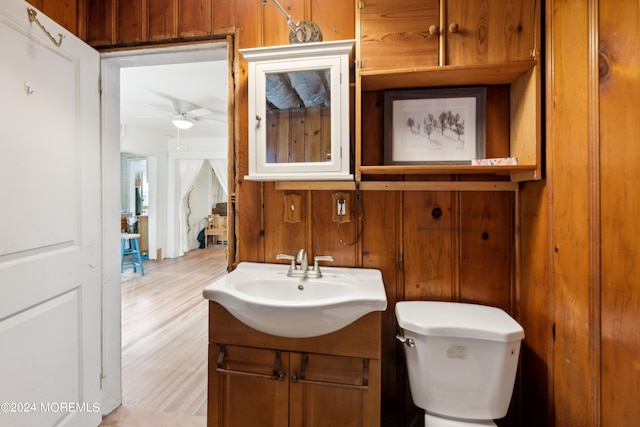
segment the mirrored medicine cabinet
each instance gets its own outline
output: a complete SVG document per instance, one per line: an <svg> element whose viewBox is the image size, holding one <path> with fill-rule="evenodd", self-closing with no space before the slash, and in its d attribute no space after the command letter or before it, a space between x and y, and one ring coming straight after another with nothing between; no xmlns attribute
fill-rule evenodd
<svg viewBox="0 0 640 427"><path fill-rule="evenodd" d="M248 62L248 99L249 174L244 178L250 180L280 180L284 181L307 180L351 180L349 153L350 116L349 107L349 70L354 40L344 40L247 49L241 49L240 52Z"/></svg>

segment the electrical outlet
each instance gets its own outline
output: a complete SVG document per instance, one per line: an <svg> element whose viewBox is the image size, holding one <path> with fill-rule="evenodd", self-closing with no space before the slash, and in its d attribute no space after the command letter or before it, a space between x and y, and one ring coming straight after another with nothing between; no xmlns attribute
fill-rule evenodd
<svg viewBox="0 0 640 427"><path fill-rule="evenodd" d="M333 193L333 203L332 222L350 222L351 216L351 194L344 192Z"/></svg>

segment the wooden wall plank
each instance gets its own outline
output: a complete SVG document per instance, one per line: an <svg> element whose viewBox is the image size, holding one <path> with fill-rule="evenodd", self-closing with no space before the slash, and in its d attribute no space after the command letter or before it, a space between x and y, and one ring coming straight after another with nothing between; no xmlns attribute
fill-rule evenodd
<svg viewBox="0 0 640 427"><path fill-rule="evenodd" d="M290 143L291 139L290 134L291 130L290 121L290 110L285 110L276 112L277 121L274 123L277 126L275 130L277 147L276 154L277 163L286 163L290 162L290 154L291 150Z"/></svg>
<svg viewBox="0 0 640 427"><path fill-rule="evenodd" d="M98 2L92 1L87 1L87 36L86 41L92 46L96 48L116 45L116 34L115 30L116 22L116 0L106 0Z"/></svg>
<svg viewBox="0 0 640 427"><path fill-rule="evenodd" d="M148 0L148 40L153 41L171 40L177 38L178 34L178 23L177 14L178 0Z"/></svg>
<svg viewBox="0 0 640 427"><path fill-rule="evenodd" d="M362 194L363 205L366 218L366 224L361 241L362 267L379 269L382 273L387 293L388 308L382 315L382 364L383 368L381 393L382 401L381 426L403 425L409 425L410 419L405 419L405 403L408 397L405 385L404 354L395 339L397 328L394 309L397 301L404 299L403 279L402 275L404 259L400 243L403 229L403 220L402 210L397 208L402 204L402 192L370 192Z"/></svg>
<svg viewBox="0 0 640 427"><path fill-rule="evenodd" d="M551 288L553 292L555 329L556 338L554 352L554 398L555 424L559 426L580 425L591 426L590 413L594 400L590 393L590 308L589 269L590 263L588 239L589 234L589 184L588 180L589 102L589 63L588 52L589 18L588 14L589 2L566 2L558 1L553 4L552 36L554 48L553 56L562 56L551 71L550 77L555 101L549 106L555 125L551 130L547 152L552 166L548 169L550 188L550 219L552 238L549 249L553 254L551 269Z"/></svg>
<svg viewBox="0 0 640 427"><path fill-rule="evenodd" d="M262 194L263 184L255 182L244 180L244 176L248 174L248 87L247 82L248 76L247 63L239 53L238 49L257 47L261 45L262 35L261 2L237 1L235 5L237 27L235 35L235 49L234 56L236 60L234 65L235 85L235 103L236 107L234 127L235 131L236 181L236 213L238 238L238 261L264 261L264 242Z"/></svg>
<svg viewBox="0 0 640 427"><path fill-rule="evenodd" d="M179 14L179 37L184 38L191 38L211 35L213 31L212 0L179 0L178 12Z"/></svg>
<svg viewBox="0 0 640 427"><path fill-rule="evenodd" d="M119 45L129 45L139 43L148 39L146 32L147 28L146 3L147 0L117 0L117 18L118 26L117 41Z"/></svg>
<svg viewBox="0 0 640 427"><path fill-rule="evenodd" d="M499 307L513 315L512 286L513 248L513 194L509 192L460 192L459 196L460 200L460 251L459 296L460 301L477 303Z"/></svg>
<svg viewBox="0 0 640 427"><path fill-rule="evenodd" d="M601 341L602 349L601 418L602 426L635 425L640 419L640 406L638 400L640 393L640 341L637 330L640 319L640 276L638 272L640 223L637 216L640 206L637 184L640 180L640 149L637 140L640 130L637 108L628 108L640 100L640 35L636 29L640 20L640 6L638 2L624 1L615 3L600 1L598 13L599 31L599 126L601 191L601 300L602 318Z"/></svg>
<svg viewBox="0 0 640 427"><path fill-rule="evenodd" d="M276 46L289 44L289 38L290 30L287 25L287 21L285 17L282 13L272 1L268 1L266 5L262 6L261 14L263 21L264 28L263 37L263 42L262 46ZM295 23L305 19L305 15L304 6L305 0L279 0L278 2Z"/></svg>
<svg viewBox="0 0 640 427"><path fill-rule="evenodd" d="M306 108L305 129L305 139L304 143L305 147L305 161L316 162L320 162L325 160L322 150L322 121L323 117L321 108Z"/></svg>
<svg viewBox="0 0 640 427"><path fill-rule="evenodd" d="M36 1L33 5L73 34L78 35L78 10L78 0L71 1L51 0Z"/></svg>
<svg viewBox="0 0 640 427"><path fill-rule="evenodd" d="M215 0L212 5L213 21L213 33L217 35L226 34L233 34L235 29L235 20L236 16L235 9L235 0Z"/></svg>
<svg viewBox="0 0 640 427"><path fill-rule="evenodd" d="M289 134L288 153L289 151L288 162L294 162L292 163L303 162L306 160L305 133L305 117L304 110L300 109L293 109L289 111Z"/></svg>
<svg viewBox="0 0 640 427"><path fill-rule="evenodd" d="M319 26L323 36L323 41L347 40L355 38L355 3L342 0L311 0L311 11L310 16L306 18L311 20Z"/></svg>
<svg viewBox="0 0 640 427"><path fill-rule="evenodd" d="M402 239L404 258L403 268L404 284L404 300L440 300L451 301L454 297L452 288L454 273L453 233L456 214L453 209L453 193L447 192L405 192L401 211L404 218L404 227Z"/></svg>
<svg viewBox="0 0 640 427"><path fill-rule="evenodd" d="M536 427L553 424L550 401L548 401L553 373L552 353L553 349L553 318L549 279L549 246L548 199L546 181L523 183L520 195L520 245L522 249L520 255L518 277L519 286L516 290L516 318L525 328L525 338L521 348L520 376L521 380L516 389L521 391L522 398L522 425L528 427Z"/></svg>

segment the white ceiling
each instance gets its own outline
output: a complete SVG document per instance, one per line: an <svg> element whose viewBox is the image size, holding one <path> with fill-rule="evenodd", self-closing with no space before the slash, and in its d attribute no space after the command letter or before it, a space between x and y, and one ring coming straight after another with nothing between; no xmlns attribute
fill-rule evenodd
<svg viewBox="0 0 640 427"><path fill-rule="evenodd" d="M163 139L170 137L190 138L211 137L227 137L227 83L228 67L225 43L219 43L223 48L193 52L167 52L147 50L154 53L131 56L126 65L121 68L121 98L120 102L121 114L121 125L124 125L124 132L133 127L141 129L152 138L156 137ZM211 113L200 119L188 130L179 130L171 124L171 119L174 101L186 101L211 111Z"/></svg>

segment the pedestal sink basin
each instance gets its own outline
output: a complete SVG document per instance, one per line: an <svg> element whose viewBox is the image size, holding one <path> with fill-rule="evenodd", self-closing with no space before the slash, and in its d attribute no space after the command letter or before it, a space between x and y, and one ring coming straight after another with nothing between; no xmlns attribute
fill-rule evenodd
<svg viewBox="0 0 640 427"><path fill-rule="evenodd" d="M375 311L384 311L387 306L386 294L380 271L373 269L330 267L322 267L322 278L306 278L286 277L290 265L243 262L234 271L207 286L203 292L205 298L219 303L244 324L262 332L277 336L296 338L304 338L322 335L337 331L368 313Z"/></svg>

